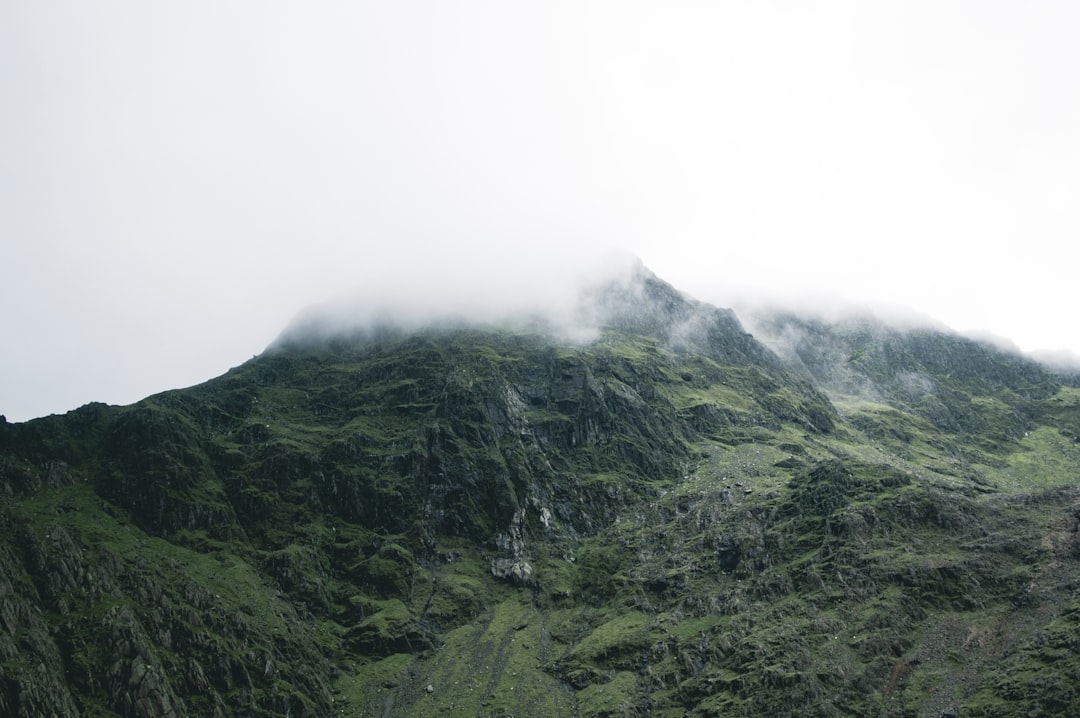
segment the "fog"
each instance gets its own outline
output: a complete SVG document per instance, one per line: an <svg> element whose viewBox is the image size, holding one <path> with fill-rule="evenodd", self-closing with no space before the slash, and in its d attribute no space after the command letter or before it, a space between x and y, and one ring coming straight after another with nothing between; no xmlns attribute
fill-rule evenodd
<svg viewBox="0 0 1080 718"><path fill-rule="evenodd" d="M1080 7L1064 3L933 2L881 3L517 2L278 2L180 3L53 1L0 3L0 413L18 421L99 401L128 404L154 392L204 381L262 351L303 308L334 301L414 317L453 311L487 318L493 310L564 301L582 258L616 248L635 255L658 276L698 299L726 307L778 301L802 307L840 303L899 306L957 329L1006 337L1024 350L1080 351L1080 325L1072 319L1080 221L1080 43L1074 42Z"/></svg>
<svg viewBox="0 0 1080 718"><path fill-rule="evenodd" d="M305 308L285 328L274 344L299 344L316 342L336 336L362 335L384 329L407 332L441 325L502 326L538 329L567 342L582 343L595 339L608 309L594 296L599 289L612 286L638 293L643 276L650 274L638 258L624 251L582 249L572 254L543 252L538 246L535 251L516 251L512 257L487 257L475 266L447 263L414 268L406 267L381 277L370 277L367 282L329 300Z"/></svg>

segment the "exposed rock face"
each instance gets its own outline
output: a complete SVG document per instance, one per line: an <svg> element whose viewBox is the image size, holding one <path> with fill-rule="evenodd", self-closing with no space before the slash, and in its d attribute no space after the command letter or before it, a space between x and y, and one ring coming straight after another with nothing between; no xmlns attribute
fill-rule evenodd
<svg viewBox="0 0 1080 718"><path fill-rule="evenodd" d="M234 716L255 715L921 715L951 710L970 716L1078 712L1080 696L1067 678L1080 662L1076 641L1080 498L1072 487L1080 473L1080 394L1065 376L952 336L888 333L877 344L826 326L803 325L787 364L747 333L732 312L692 301L642 269L628 279L595 288L587 303L595 330L587 341L567 342L547 326L447 327L324 335L311 344L288 334L265 354L211 382L125 407L87 406L67 415L0 427L0 715ZM1043 682L1024 692L1035 665Z"/></svg>

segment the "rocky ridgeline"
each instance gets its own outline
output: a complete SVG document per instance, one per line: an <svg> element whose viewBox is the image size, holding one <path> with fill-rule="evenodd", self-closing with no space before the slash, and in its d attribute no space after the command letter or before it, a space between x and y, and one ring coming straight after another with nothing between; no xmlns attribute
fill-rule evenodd
<svg viewBox="0 0 1080 718"><path fill-rule="evenodd" d="M589 302L598 327L588 340L566 341L543 325L449 326L284 338L261 356L211 382L123 407L94 406L23 424L0 423L0 714L7 715L698 715L1024 715L1078 706L1067 676L1080 663L1066 635L1077 620L1077 472L1080 396L1065 378L1019 358L954 336L875 329L876 334L776 317L776 335L800 339L776 355L744 330L732 313L690 300L642 269L629 280L595 288ZM1042 689L1022 692L1024 677L1038 671Z"/></svg>

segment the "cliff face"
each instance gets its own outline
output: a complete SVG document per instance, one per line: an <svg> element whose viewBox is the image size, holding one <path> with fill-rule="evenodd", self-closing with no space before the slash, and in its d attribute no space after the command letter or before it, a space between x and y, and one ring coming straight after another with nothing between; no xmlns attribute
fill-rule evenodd
<svg viewBox="0 0 1080 718"><path fill-rule="evenodd" d="M779 357L746 333L732 313L689 300L649 274L597 289L590 302L598 329L585 340L567 341L546 325L485 327L463 325L304 337L290 332L263 355L204 385L151 397L127 408L90 405L68 414L0 428L0 563L0 715L680 715L1019 715L1077 709L1076 598L1080 393L1063 378L1017 357L945 335L896 333L862 353L831 326L800 326L804 343Z"/></svg>

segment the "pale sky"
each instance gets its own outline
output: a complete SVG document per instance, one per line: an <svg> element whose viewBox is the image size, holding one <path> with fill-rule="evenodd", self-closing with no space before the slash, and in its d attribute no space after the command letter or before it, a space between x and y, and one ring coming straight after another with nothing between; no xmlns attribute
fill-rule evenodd
<svg viewBox="0 0 1080 718"><path fill-rule="evenodd" d="M905 307L964 332L991 332L1027 349L1080 350L1075 283L1080 215L1080 5L1074 2L934 2L684 1L543 2L186 0L0 0L0 412L15 422L97 401L121 404L211 378L261 352L301 309L342 294L403 296L438 305L464 301L497 303L540 286L546 274L596 248L624 248L667 281L701 299L726 306L771 297Z"/></svg>

